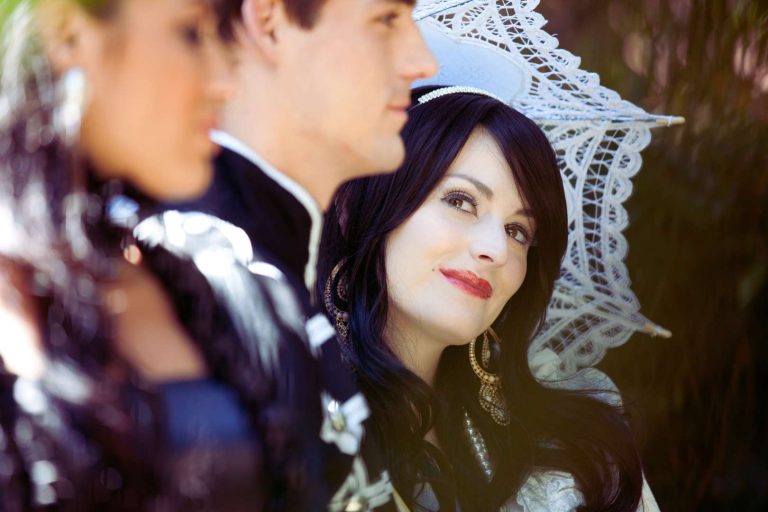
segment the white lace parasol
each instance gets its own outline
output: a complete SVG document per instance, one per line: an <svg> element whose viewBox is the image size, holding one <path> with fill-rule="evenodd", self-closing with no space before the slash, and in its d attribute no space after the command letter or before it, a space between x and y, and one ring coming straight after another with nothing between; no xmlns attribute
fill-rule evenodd
<svg viewBox="0 0 768 512"><path fill-rule="evenodd" d="M534 10L539 0L418 0L414 14L428 43L441 63L438 76L415 85L437 84L475 86L491 92L536 121L546 132L556 151L565 188L570 228L568 248L543 330L534 341L529 352L531 357L545 349L554 350L560 357L563 371L569 374L598 362L609 348L624 344L634 331L669 337L670 333L639 314L640 304L631 289L626 265L627 243L622 231L628 226L628 215L622 204L632 192L631 178L640 170L641 162L640 151L650 143L650 127L682 123L682 118L652 115L619 97L617 93L599 85L599 76L579 69L581 59L558 47L558 40L543 30L546 20Z"/></svg>

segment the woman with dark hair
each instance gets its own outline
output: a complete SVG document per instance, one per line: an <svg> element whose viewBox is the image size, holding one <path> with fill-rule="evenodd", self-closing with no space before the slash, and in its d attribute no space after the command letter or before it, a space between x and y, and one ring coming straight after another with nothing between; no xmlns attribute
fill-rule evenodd
<svg viewBox="0 0 768 512"><path fill-rule="evenodd" d="M345 354L369 400L373 413L372 435L386 453L386 460L396 489L412 507L421 510L615 510L636 510L643 494L645 507L656 505L644 486L641 465L628 424L610 381L594 369L575 378L544 384L533 377L528 360L528 346L544 317L567 242L567 212L561 179L553 151L543 132L529 119L483 91L458 87L416 89L404 133L406 160L397 173L355 180L340 188L326 223L320 273L326 307L343 338Z"/></svg>
<svg viewBox="0 0 768 512"><path fill-rule="evenodd" d="M210 183L215 147L208 134L215 127L218 107L231 95L228 56L221 37L232 15L226 0L20 0L2 28L0 55L0 416L0 510L321 510L349 471L353 456L334 452L319 439L322 416L314 357L306 343L307 333L281 277L267 264L254 259L246 235L232 226L202 215L167 214L144 222L134 237L135 212L126 196L142 202L193 199ZM281 375L278 365L287 362L304 371Z"/></svg>

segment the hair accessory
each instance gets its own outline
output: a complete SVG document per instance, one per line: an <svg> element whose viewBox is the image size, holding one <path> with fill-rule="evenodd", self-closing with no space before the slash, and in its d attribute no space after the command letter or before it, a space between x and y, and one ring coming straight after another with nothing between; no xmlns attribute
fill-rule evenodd
<svg viewBox="0 0 768 512"><path fill-rule="evenodd" d="M492 419L498 424L502 426L506 426L510 424L510 413L507 405L502 393L502 383L500 375L493 374L487 371L478 363L475 352L476 339L473 339L469 345L469 359L472 370L477 376L481 383L479 393L479 402L482 408L491 415ZM499 339L495 332L491 327L483 335L486 344L489 332L496 342L499 343Z"/></svg>
<svg viewBox="0 0 768 512"><path fill-rule="evenodd" d="M343 269L346 260L343 260L338 263L334 267L328 279L325 284L324 293L324 303L326 310L332 317L337 331L344 345L348 344L349 330L349 315L348 311L349 305L348 300L347 289L348 283L347 276Z"/></svg>
<svg viewBox="0 0 768 512"><path fill-rule="evenodd" d="M504 103L499 97L489 92L479 88L466 86L449 86L436 89L419 97L418 102L420 105L428 102L434 99L442 97L451 94L455 94L459 93L480 95L489 97L501 102Z"/></svg>
<svg viewBox="0 0 768 512"><path fill-rule="evenodd" d="M87 101L87 81L84 71L78 67L70 67L61 77L58 84L59 105L55 113L54 123L66 144L71 145L76 141L79 134L80 127Z"/></svg>

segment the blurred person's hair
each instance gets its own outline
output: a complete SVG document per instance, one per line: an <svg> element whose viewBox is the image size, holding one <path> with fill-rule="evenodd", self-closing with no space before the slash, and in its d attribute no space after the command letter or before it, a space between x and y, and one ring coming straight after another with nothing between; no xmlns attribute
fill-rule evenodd
<svg viewBox="0 0 768 512"><path fill-rule="evenodd" d="M18 378L7 371L0 357L0 452L3 468L0 472L0 510L30 510L49 499L65 498L69 510L91 510L108 502L111 511L118 502L125 510L145 509L163 484L163 459L153 450L159 439L147 418L157 413L145 397L125 385L133 379L115 348L112 327L102 284L114 278L126 231L109 220L110 201L124 190L118 182L97 180L87 156L81 153L77 140L66 134L57 119L62 106L59 79L47 56L43 33L58 21L47 8L54 5L47 0L19 0L9 13L0 32L0 268L0 293L30 295L38 306L36 318L48 370L41 382L28 385L41 387L42 409L28 409L23 395L6 400L8 389L17 389ZM97 22L109 23L119 16L120 6L128 0L57 0L56 8L82 9ZM9 267L19 277L16 291L4 274ZM54 469L45 477L29 469L44 466ZM215 0L220 14L227 0ZM197 305L207 306L202 298ZM56 481L46 480L52 474Z"/></svg>

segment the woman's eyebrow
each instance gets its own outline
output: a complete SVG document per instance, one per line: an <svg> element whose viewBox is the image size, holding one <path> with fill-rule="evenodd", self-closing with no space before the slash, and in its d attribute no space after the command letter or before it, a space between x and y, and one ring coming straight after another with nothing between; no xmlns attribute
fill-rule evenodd
<svg viewBox="0 0 768 512"><path fill-rule="evenodd" d="M521 209L520 209L515 212L515 215L520 215L531 218L534 218L533 212L529 209L525 208Z"/></svg>
<svg viewBox="0 0 768 512"><path fill-rule="evenodd" d="M494 194L490 187L473 177L460 173L454 173L449 175L452 177L458 177L470 182L472 184L488 199L492 198Z"/></svg>
<svg viewBox="0 0 768 512"><path fill-rule="evenodd" d="M475 178L462 173L454 173L449 175L449 177L457 177L466 180L475 186L486 198L490 200L494 194L490 187ZM532 218L534 217L532 210L526 208L522 208L513 213L516 215L520 215Z"/></svg>
<svg viewBox="0 0 768 512"><path fill-rule="evenodd" d="M528 217L532 219L534 218L534 214L532 209L528 207L525 204L518 209L512 214Z"/></svg>

